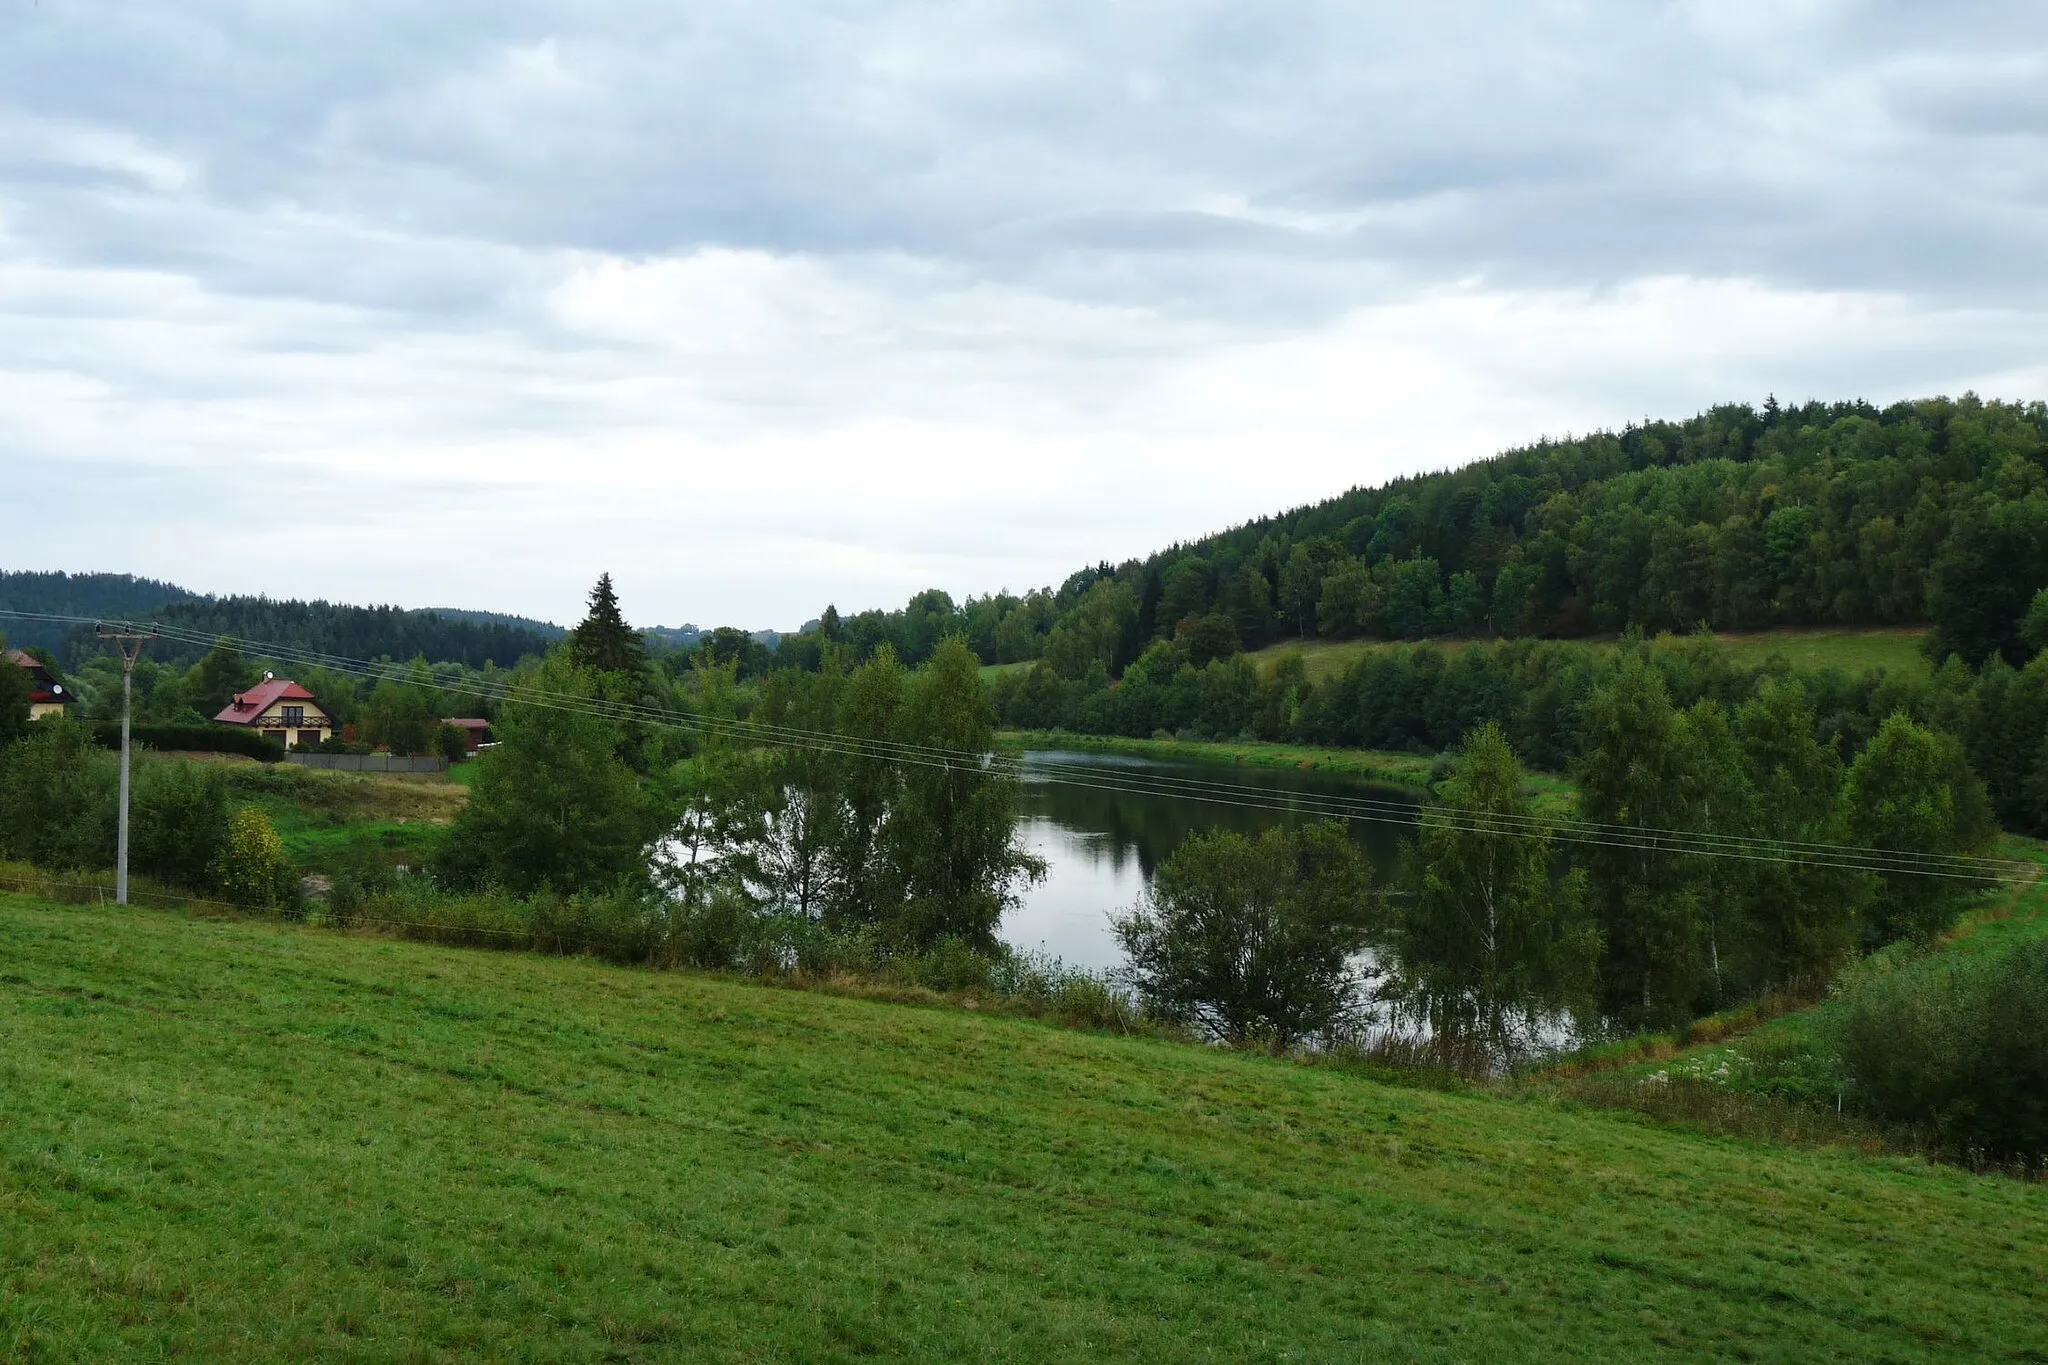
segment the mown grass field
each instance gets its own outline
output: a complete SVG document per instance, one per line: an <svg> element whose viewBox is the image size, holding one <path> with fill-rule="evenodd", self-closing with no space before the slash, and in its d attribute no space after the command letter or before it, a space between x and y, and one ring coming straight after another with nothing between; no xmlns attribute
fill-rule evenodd
<svg viewBox="0 0 2048 1365"><path fill-rule="evenodd" d="M1021 1021L530 956L454 950L263 923L0 898L0 1351L30 1361L101 1358L914 1359L2040 1359L2048 1350L2048 1188L1905 1161L1700 1136L1549 1101L1392 1088L1351 1073L1164 1042L1089 1035Z"/></svg>
<svg viewBox="0 0 2048 1365"><path fill-rule="evenodd" d="M1879 668L1925 676L1932 666L1919 649L1926 632L1922 627L1894 628L1839 628L1716 633L1715 638L1740 664L1759 665L1775 652L1799 668L1838 666L1855 673ZM1368 652L1400 647L1397 643L1368 640L1310 640L1273 645L1247 656L1268 670L1287 654L1300 653L1310 677L1318 681L1344 673ZM1434 642L1449 654L1491 640L1445 639ZM1662 634L1653 643L1664 648L1681 642L1683 637ZM1597 647L1612 648L1616 642L1610 638L1586 641Z"/></svg>

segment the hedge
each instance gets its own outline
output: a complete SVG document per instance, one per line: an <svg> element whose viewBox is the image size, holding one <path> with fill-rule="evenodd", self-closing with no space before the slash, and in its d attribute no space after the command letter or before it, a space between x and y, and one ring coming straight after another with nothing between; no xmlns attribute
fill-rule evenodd
<svg viewBox="0 0 2048 1365"><path fill-rule="evenodd" d="M132 743L138 747L170 751L223 752L247 756L262 762L278 762L284 754L284 747L256 732L232 726L199 724L195 725L139 724L132 727ZM95 739L104 747L119 750L122 730L117 723L101 723L94 727Z"/></svg>

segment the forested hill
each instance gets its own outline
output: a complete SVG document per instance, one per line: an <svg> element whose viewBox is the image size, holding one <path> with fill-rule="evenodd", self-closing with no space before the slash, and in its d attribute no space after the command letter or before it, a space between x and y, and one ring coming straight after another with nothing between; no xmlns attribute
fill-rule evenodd
<svg viewBox="0 0 2048 1365"><path fill-rule="evenodd" d="M1945 646L1976 662L1995 650L2021 661L2018 625L2034 592L2048 583L2048 404L1983 402L1968 396L1875 407L1862 403L1718 407L1684 422L1652 422L1572 440L1544 441L1448 472L1405 478L1263 519L1116 571L1137 581L1142 635L1219 606L1260 636L1278 627L1296 634L1412 636L1451 632L1555 635L1718 628L1936 623Z"/></svg>
<svg viewBox="0 0 2048 1365"><path fill-rule="evenodd" d="M23 571L0 571L0 609L97 618L128 618L153 614L166 604L195 597L190 591L168 582L126 574ZM73 628L62 624L0 618L0 629L11 646L61 651Z"/></svg>
<svg viewBox="0 0 2048 1365"><path fill-rule="evenodd" d="M252 596L209 597L169 583L122 574L0 572L0 608L76 616L158 620L218 635L350 658L425 659L480 668L489 660L509 667L525 655L545 653L565 632L547 623L480 612L404 609L392 606L363 607ZM0 618L0 630L14 646L48 648L73 665L99 649L90 627ZM162 640L152 647L152 657L166 663L189 664L206 651Z"/></svg>
<svg viewBox="0 0 2048 1365"><path fill-rule="evenodd" d="M1289 637L1555 636L1789 626L1934 624L1936 647L1978 664L1995 652L2016 664L2032 654L2020 627L2036 593L2048 585L2048 404L1986 402L1969 395L1876 407L1862 403L1718 407L1687 420L1651 422L1576 439L1544 440L1464 467L1352 491L1120 565L1101 564L1072 574L1059 590L969 599L964 605L933 589L899 611L825 616L822 635L844 634L861 653L885 640L913 663L943 634L959 630L990 664L1042 659L1075 680L1099 665L1113 677L1157 639L1178 643L1194 665Z"/></svg>
<svg viewBox="0 0 2048 1365"><path fill-rule="evenodd" d="M214 599L200 598L171 603L156 614L158 619L211 634L354 659L424 659L481 668L489 661L508 667L524 656L545 654L564 634L558 628L517 625L497 620L460 619L434 611L236 596ZM205 650L197 647L166 647L156 653L167 662L182 663L197 659Z"/></svg>

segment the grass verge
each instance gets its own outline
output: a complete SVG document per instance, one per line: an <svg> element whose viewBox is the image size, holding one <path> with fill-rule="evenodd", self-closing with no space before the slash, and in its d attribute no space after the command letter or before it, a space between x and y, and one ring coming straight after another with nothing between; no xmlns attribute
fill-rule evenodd
<svg viewBox="0 0 2048 1365"><path fill-rule="evenodd" d="M2048 937L2048 875L1990 892L1937 941L1924 944L1900 942L1851 964L1827 987L1773 994L1669 1032L1649 1033L1595 1047L1548 1064L1523 1082L1527 1088L1595 1105L1630 1109L1719 1131L1794 1140L1848 1141L1871 1150L1926 1151L1927 1135L1858 1121L1843 1113L1846 1081L1830 1043L1837 1019L1861 984L1935 954L1960 960L2004 950L2017 942ZM1993 850L1998 858L2031 861L2048 874L2048 842L2006 834Z"/></svg>

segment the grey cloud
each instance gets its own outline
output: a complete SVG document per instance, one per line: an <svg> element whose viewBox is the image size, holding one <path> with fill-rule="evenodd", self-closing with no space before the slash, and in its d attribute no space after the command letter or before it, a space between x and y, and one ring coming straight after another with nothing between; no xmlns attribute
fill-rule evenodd
<svg viewBox="0 0 2048 1365"><path fill-rule="evenodd" d="M380 499L471 517L490 480L474 471L408 484L346 467L395 449L436 454L498 442L617 443L668 431L707 443L895 420L1047 436L1114 430L1189 366L1337 328L1354 315L1476 286L1597 299L1651 277L1757 281L1780 292L1858 292L1949 319L1908 350L1817 359L1802 373L1907 388L2038 364L2037 328L1957 325L1958 309L2040 310L2047 299L2047 8L2027 3L1698 3L1198 4L619 3L203 3L157 7L47 0L10 9L0 51L0 379L11 395L66 393L14 422L15 452L38 465L35 504L80 520L100 496L204 525L205 504L103 461L110 442L155 440L211 488L216 459L336 461L305 476L349 529ZM582 316L562 296L586 266L685 263L725 249L802 269L667 283L651 270ZM1073 523L1071 492L1053 487L1017 540L1104 543L1110 522ZM888 533L905 556L964 563L973 546L912 528ZM1552 381L1586 412L1617 411L1612 370ZM1145 411L1157 449L1190 439L1172 410ZM636 320L634 291L682 290L664 316ZM1171 531L1198 534L1212 511L1189 492ZM821 520L805 533L843 553L848 543ZM550 495L538 484L518 494L536 520ZM1120 532L1134 552L1159 528ZM1122 491L1106 517L1137 515Z"/></svg>
<svg viewBox="0 0 2048 1365"><path fill-rule="evenodd" d="M2023 6L1916 12L1895 6L1835 6L1751 45L1735 21L1686 7L1469 5L1383 13L1342 5L1252 8L618 6L595 13L530 4L277 10L220 6L156 12L69 3L30 11L0 66L16 112L120 130L194 166L192 197L251 219L246 236L201 238L172 206L138 206L108 168L21 169L0 185L39 244L62 254L120 259L158 226L156 252L232 288L283 289L309 275L350 298L389 295L456 316L488 308L492 284L438 271L439 289L408 270L406 252L373 241L333 242L322 266L263 236L262 221L283 205L417 238L653 255L711 244L830 254L900 250L1026 279L1063 253L1216 253L1254 271L1261 256L1353 255L1426 281L1481 272L1508 281L1595 276L1610 279L1693 261L1779 281L1940 293L1980 283L1967 264L1996 249L2006 274L2039 282L2038 253L2010 252L1982 223L2042 205L2043 186L1976 176L1994 150L1970 147L1969 133L2037 126L2039 94L1962 86L1906 99L1925 134L1838 139L1842 112L1822 103L1829 88L1931 53L1961 70L2048 45L2048 23ZM1215 200L1365 219L1347 231L1312 233L1214 214ZM1916 271L1888 250L1894 194L1944 197L1945 214L1914 229ZM1819 219L1836 246L1818 263L1800 240ZM1758 162L1766 150L1800 157L1799 174L1775 174Z"/></svg>

